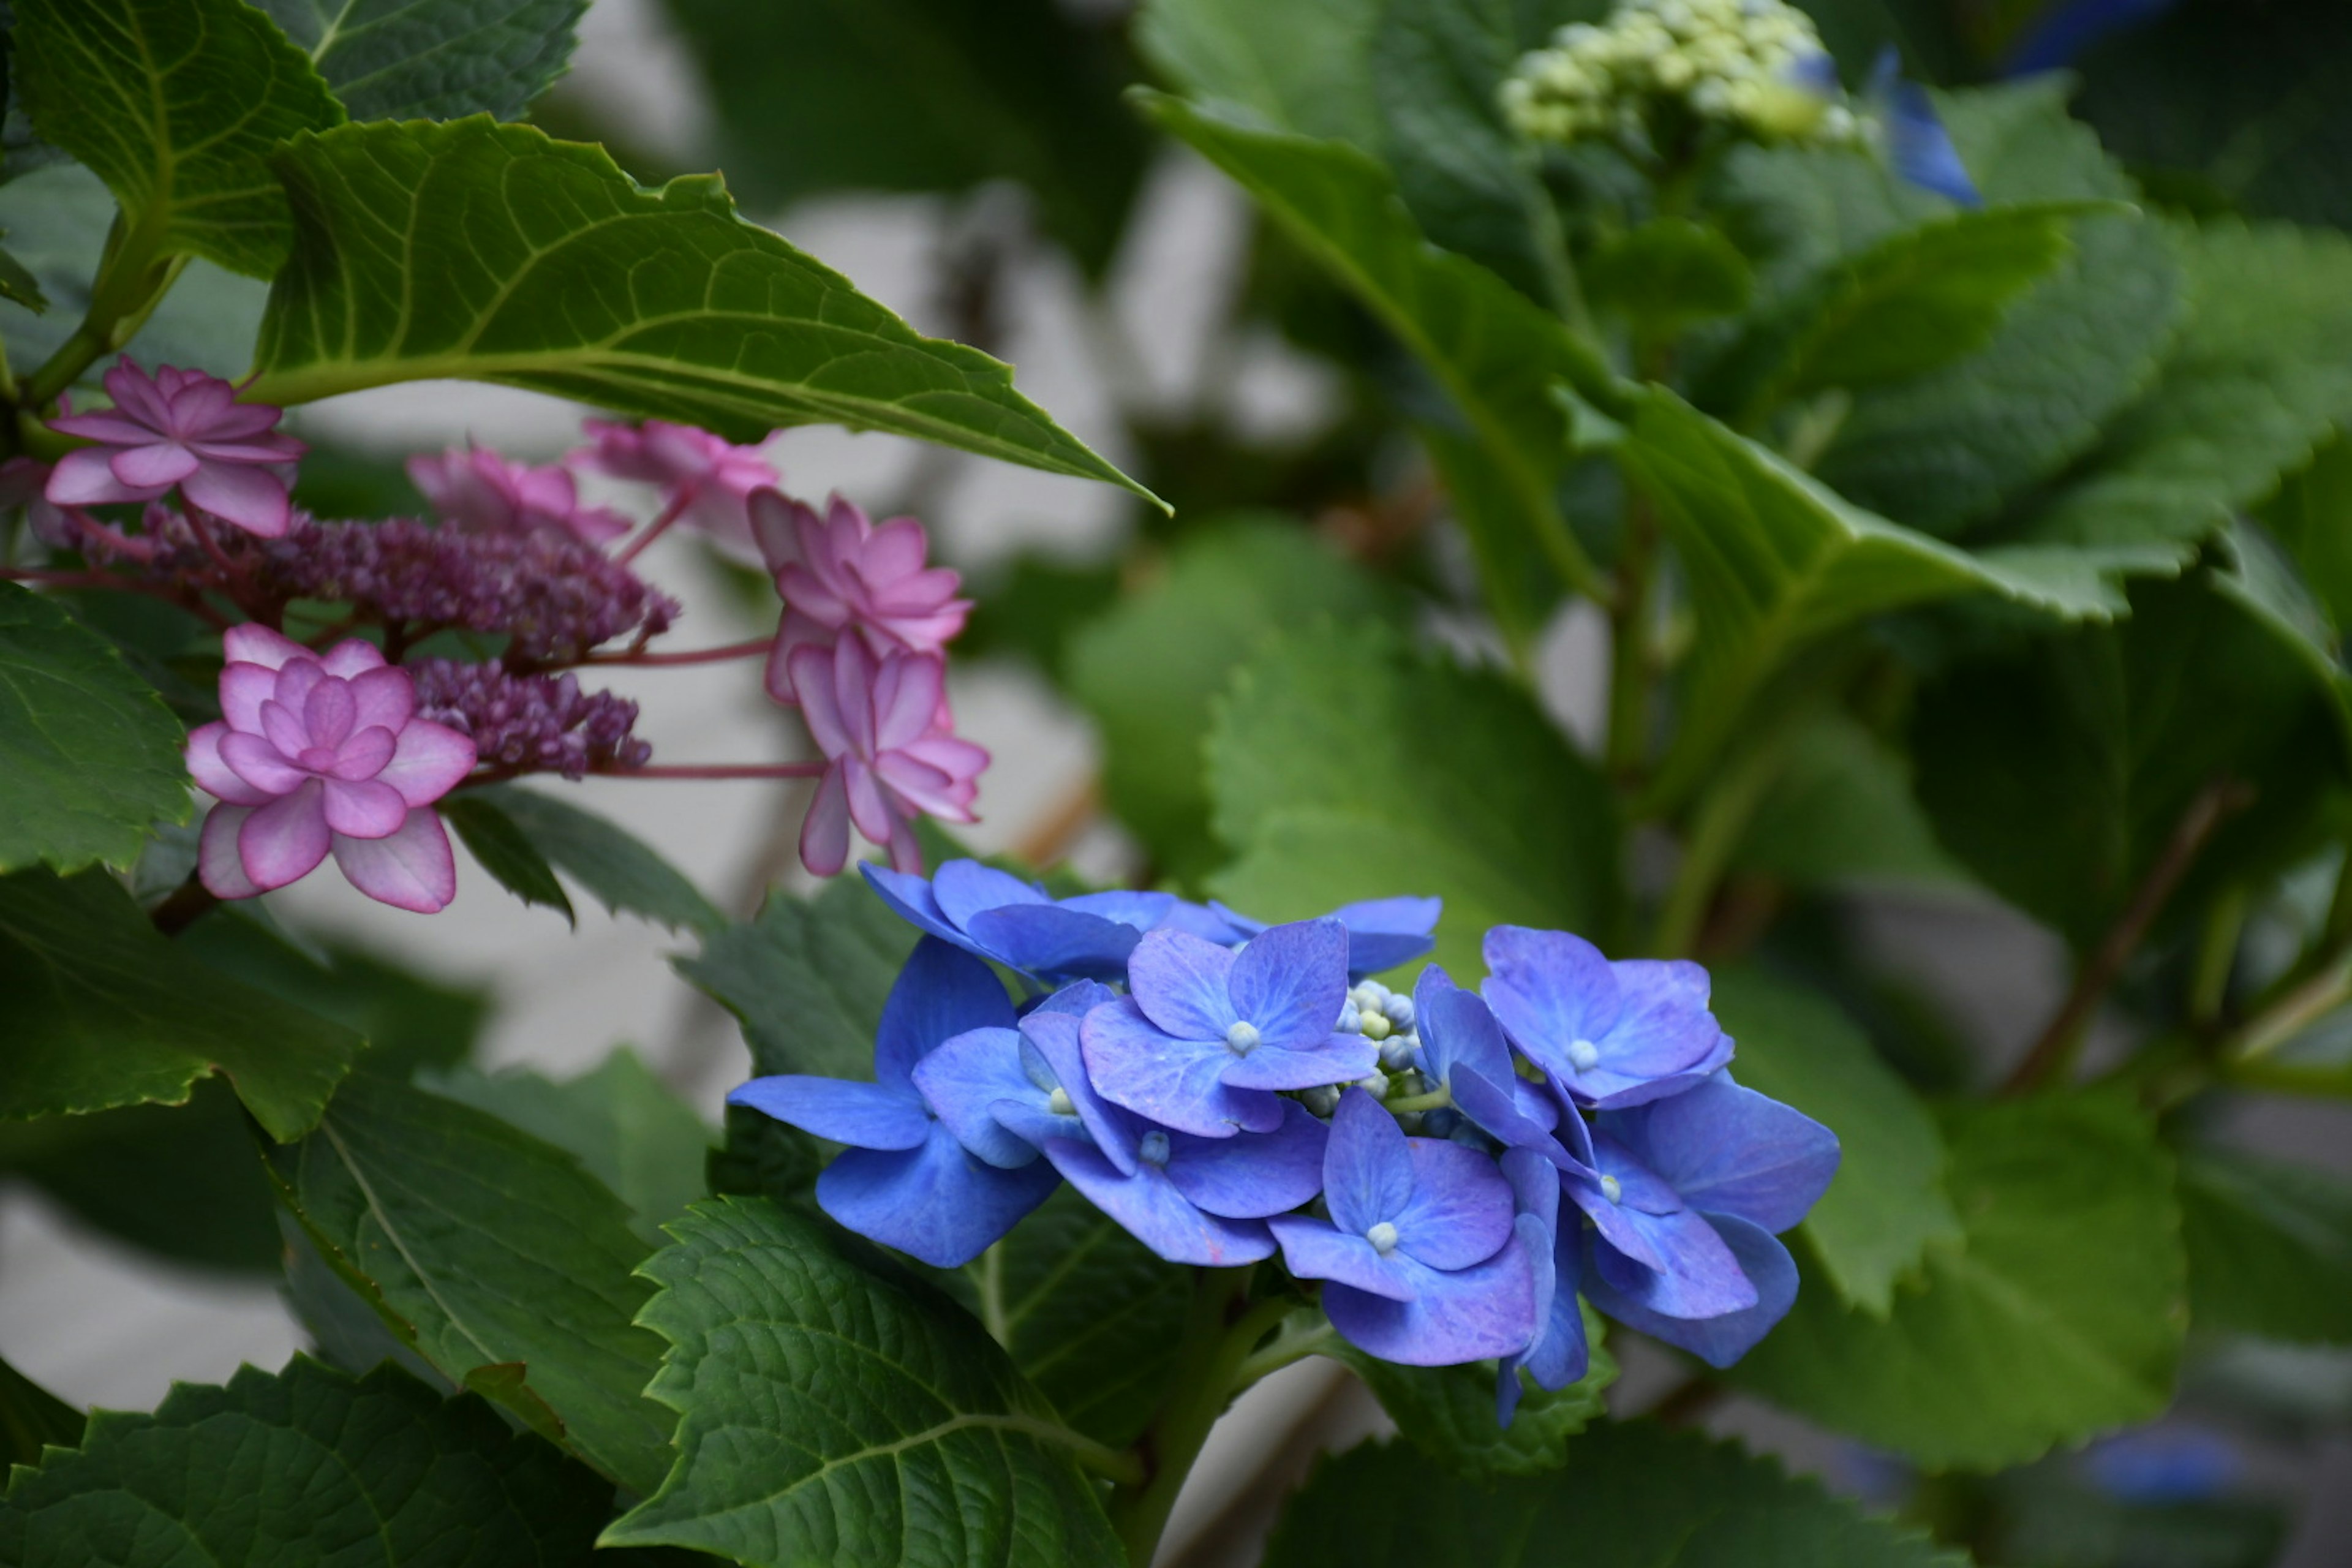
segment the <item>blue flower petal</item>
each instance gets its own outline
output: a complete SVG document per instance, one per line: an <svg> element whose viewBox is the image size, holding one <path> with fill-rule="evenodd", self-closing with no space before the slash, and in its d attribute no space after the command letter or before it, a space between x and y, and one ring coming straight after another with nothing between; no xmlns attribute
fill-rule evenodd
<svg viewBox="0 0 2352 1568"><path fill-rule="evenodd" d="M1222 1049L1229 1028L1239 1019L1228 993L1228 981L1235 958L1230 951L1178 931L1163 930L1148 933L1136 947L1128 964L1130 997L1155 1026L1176 1037L1216 1042Z"/></svg>
<svg viewBox="0 0 2352 1568"><path fill-rule="evenodd" d="M1826 1190L1840 1165L1840 1147L1834 1133L1802 1113L1737 1084L1723 1071L1683 1094L1628 1111L1602 1113L1600 1126L1696 1208L1737 1216L1774 1234L1797 1225Z"/></svg>
<svg viewBox="0 0 2352 1568"><path fill-rule="evenodd" d="M1445 1273L1411 1263L1417 1290L1412 1300L1399 1303L1339 1283L1325 1287L1322 1302L1334 1327L1354 1345L1383 1359L1409 1365L1458 1364L1507 1355L1527 1342L1534 1329L1534 1289L1530 1260L1515 1237L1502 1251L1473 1269Z"/></svg>
<svg viewBox="0 0 2352 1568"><path fill-rule="evenodd" d="M1596 1246L1593 1256L1597 1277L1609 1286L1615 1300L1632 1302L1661 1317L1687 1320L1717 1317L1758 1305L1759 1295L1718 1231L1695 1210L1686 1209L1665 1215L1645 1215L1624 1207L1617 1211L1643 1234L1664 1267L1650 1268L1633 1260L1613 1245Z"/></svg>
<svg viewBox="0 0 2352 1568"><path fill-rule="evenodd" d="M1352 1088L1344 1092L1333 1116L1325 1158L1324 1192L1333 1226L1352 1236L1362 1237L1376 1224L1392 1221L1412 1198L1414 1169L1407 1138L1394 1120L1366 1090Z"/></svg>
<svg viewBox="0 0 2352 1568"><path fill-rule="evenodd" d="M982 912L1008 906L1044 905L1052 902L1042 889L1010 874L969 858L943 862L932 878L931 889L938 908L949 921L969 931L973 918Z"/></svg>
<svg viewBox="0 0 2352 1568"><path fill-rule="evenodd" d="M1221 1080L1237 1089L1292 1090L1356 1082L1371 1074L1380 1066L1379 1047L1360 1036L1333 1032L1313 1049L1294 1049L1262 1044L1244 1057L1234 1058L1223 1068Z"/></svg>
<svg viewBox="0 0 2352 1568"><path fill-rule="evenodd" d="M1004 1131L1041 1152L1048 1142L1058 1140L1080 1142L1091 1142L1091 1131L1076 1115L1059 1115L1035 1100L1002 1100L990 1105L989 1112Z"/></svg>
<svg viewBox="0 0 2352 1568"><path fill-rule="evenodd" d="M1192 1205L1208 1213L1232 1218L1262 1218L1297 1209L1321 1191L1328 1129L1296 1101L1284 1100L1282 1127L1270 1133L1242 1132L1227 1139L1200 1139L1178 1132L1171 1135L1171 1152L1165 1167L1168 1178Z"/></svg>
<svg viewBox="0 0 2352 1568"><path fill-rule="evenodd" d="M814 1075L774 1075L751 1079L728 1094L728 1103L750 1108L820 1137L858 1147L878 1150L908 1150L921 1144L929 1135L933 1121L913 1090Z"/></svg>
<svg viewBox="0 0 2352 1568"><path fill-rule="evenodd" d="M980 1255L1048 1197L1061 1178L1052 1165L1042 1160L1014 1171L1002 1170L974 1159L944 1126L934 1123L930 1136L916 1149L886 1152L852 1149L838 1156L819 1177L815 1191L820 1208L847 1228L940 1268L958 1268Z"/></svg>
<svg viewBox="0 0 2352 1568"><path fill-rule="evenodd" d="M1138 929L1094 915L1048 904L1006 905L975 913L968 922L969 936L982 949L1010 967L1045 978L1084 977L1098 980L1124 979L1128 958L1143 933Z"/></svg>
<svg viewBox="0 0 2352 1568"><path fill-rule="evenodd" d="M1075 896L1059 901L1059 907L1131 927L1139 932L1158 928L1165 923L1179 901L1172 893L1113 889Z"/></svg>
<svg viewBox="0 0 2352 1568"><path fill-rule="evenodd" d="M1491 1156L1464 1144L1444 1140L1415 1138L1406 1143L1413 1186L1405 1204L1387 1216L1397 1226L1400 1250L1435 1269L1451 1271L1465 1268L1494 1255L1511 1237L1513 1207L1511 1186Z"/></svg>
<svg viewBox="0 0 2352 1568"><path fill-rule="evenodd" d="M1176 930L1223 946L1236 946L1249 934L1221 912L1223 905L1208 906L1179 899L1175 900L1154 929ZM1254 929L1263 929L1263 922L1250 921Z"/></svg>
<svg viewBox="0 0 2352 1568"><path fill-rule="evenodd" d="M1268 1091L1227 1087L1220 1076L1234 1055L1221 1040L1189 1040L1173 1037L1154 1026L1131 996L1092 1010L1082 1022L1081 1039L1087 1079L1104 1099L1163 1126L1207 1137L1225 1137L1241 1129L1269 1132L1281 1125L1280 1100Z"/></svg>
<svg viewBox="0 0 2352 1568"><path fill-rule="evenodd" d="M1134 1170L1136 1143L1141 1129L1135 1116L1105 1101L1092 1085L1086 1067L1081 1038L1083 1017L1042 1007L1023 1021L1024 1042L1042 1058L1055 1083L1071 1100L1073 1111L1093 1142L1123 1174ZM1097 987L1106 1002L1118 1001L1105 988Z"/></svg>
<svg viewBox="0 0 2352 1568"><path fill-rule="evenodd" d="M992 1109L998 1101L1009 1100L1034 1102L1043 1110L1046 1096L1031 1083L1021 1063L1022 1036L1011 1029L991 1027L967 1031L948 1039L916 1063L913 1083L939 1119L971 1152L991 1164L1010 1170L1028 1163L1037 1156L1037 1148L1002 1125Z"/></svg>
<svg viewBox="0 0 2352 1568"><path fill-rule="evenodd" d="M1274 1240L1263 1222L1225 1218L1204 1213L1185 1198L1164 1171L1146 1163L1122 1174L1093 1145L1058 1141L1046 1144L1047 1156L1063 1175L1101 1210L1167 1261L1209 1267L1231 1267L1262 1260L1275 1251Z"/></svg>
<svg viewBox="0 0 2352 1568"><path fill-rule="evenodd" d="M1869 90L1884 131L1888 164L1898 176L1915 186L1969 207L1981 206L1982 201L1925 88L1900 78L1900 61L1891 46L1882 52L1874 67Z"/></svg>
<svg viewBox="0 0 2352 1568"><path fill-rule="evenodd" d="M1560 1076L1574 1070L1567 1050L1578 1039L1597 1045L1617 1021L1620 1006L1614 969L1595 946L1570 933L1501 925L1487 931L1481 948L1490 973L1481 991L1512 1041L1536 1064Z"/></svg>
<svg viewBox="0 0 2352 1568"><path fill-rule="evenodd" d="M1348 994L1348 932L1337 921L1324 920L1273 927L1253 938L1233 959L1225 985L1234 1016L1255 1026L1265 1047L1311 1049L1333 1032Z"/></svg>
<svg viewBox="0 0 2352 1568"><path fill-rule="evenodd" d="M1416 1293L1419 1277L1431 1272L1399 1251L1383 1256L1362 1236L1339 1230L1328 1221L1300 1215L1280 1215L1266 1220L1282 1249L1286 1267L1294 1277L1334 1281L1396 1301L1409 1301Z"/></svg>
<svg viewBox="0 0 2352 1568"><path fill-rule="evenodd" d="M1793 1304L1798 1289L1798 1272L1784 1245L1761 1228L1729 1215L1706 1215L1754 1291L1754 1304L1714 1316L1693 1319L1661 1312L1645 1298L1619 1289L1608 1278L1605 1267L1592 1269L1583 1287L1598 1310L1627 1326L1679 1347L1718 1368L1730 1366L1777 1324ZM1606 1262L1605 1251L1595 1260Z"/></svg>
<svg viewBox="0 0 2352 1568"><path fill-rule="evenodd" d="M877 1081L912 1089L911 1072L917 1060L945 1039L976 1027L1013 1027L1016 1020L1013 1004L996 976L982 960L936 937L926 937L918 943L889 992L877 1034Z"/></svg>
<svg viewBox="0 0 2352 1568"><path fill-rule="evenodd" d="M942 913L934 897L930 883L920 876L899 872L872 862L861 862L859 868L868 885L889 909L922 931L959 946L969 945L965 934Z"/></svg>

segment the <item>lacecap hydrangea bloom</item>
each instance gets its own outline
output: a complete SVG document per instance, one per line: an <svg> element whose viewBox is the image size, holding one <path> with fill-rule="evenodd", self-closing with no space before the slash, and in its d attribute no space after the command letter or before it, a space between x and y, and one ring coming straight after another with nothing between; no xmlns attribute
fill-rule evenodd
<svg viewBox="0 0 2352 1568"><path fill-rule="evenodd" d="M1694 964L1610 960L1572 934L1504 927L1487 934L1486 986L1466 990L1429 964L1409 995L1356 973L1358 934L1336 916L1276 925L1156 893L1058 898L993 868L956 860L930 879L871 868L875 889L924 934L888 999L871 1084L796 1075L753 1079L730 1100L847 1146L818 1180L816 1200L840 1224L941 1268L978 1258L1064 1181L1169 1263L1225 1267L1279 1260L1344 1339L1369 1354L1410 1365L1496 1363L1497 1418L1507 1424L1529 1384L1556 1391L1583 1374L1591 1357L1580 1300L1720 1366L1742 1355L1793 1303L1797 1272L1778 1235L1801 1220L1836 1173L1839 1147L1826 1128L1735 1081L1733 1043L1711 1014L1706 973ZM1396 900L1354 908L1372 935L1408 960L1427 952L1436 901ZM1024 993L1016 1003L990 963L1013 972Z"/></svg>
<svg viewBox="0 0 2352 1568"><path fill-rule="evenodd" d="M289 468L308 451L304 444L275 428L283 412L274 405L238 403L232 384L198 371L163 365L152 377L125 355L102 379L112 408L52 418L50 428L94 443L64 455L47 477L45 500L60 508L150 501L177 489L188 505L254 535L271 538L285 532L290 519Z"/></svg>

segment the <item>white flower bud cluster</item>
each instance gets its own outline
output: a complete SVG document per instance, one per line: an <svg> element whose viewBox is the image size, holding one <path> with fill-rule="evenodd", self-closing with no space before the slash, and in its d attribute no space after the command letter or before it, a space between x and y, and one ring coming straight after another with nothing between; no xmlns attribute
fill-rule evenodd
<svg viewBox="0 0 2352 1568"><path fill-rule="evenodd" d="M1670 101L1700 119L1762 141L1847 143L1859 139L1859 123L1842 98L1811 17L1783 0L1622 0L1605 26L1576 23L1559 29L1549 47L1526 55L1500 88L1500 103L1512 127L1529 139L1564 143L1602 137L1641 146L1651 140L1652 116Z"/></svg>
<svg viewBox="0 0 2352 1568"><path fill-rule="evenodd" d="M1387 1072L1398 1072L1414 1064L1420 1046L1412 1001L1407 994L1392 991L1377 981L1366 980L1357 983L1346 995L1337 1026L1340 1033L1360 1034L1380 1046L1381 1068Z"/></svg>

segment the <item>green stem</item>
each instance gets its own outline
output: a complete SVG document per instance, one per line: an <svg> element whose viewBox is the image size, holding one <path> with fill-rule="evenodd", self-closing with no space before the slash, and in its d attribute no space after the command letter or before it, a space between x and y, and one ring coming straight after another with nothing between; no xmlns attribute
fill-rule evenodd
<svg viewBox="0 0 2352 1568"><path fill-rule="evenodd" d="M1612 656L1606 762L1610 775L1622 785L1631 786L1647 767L1650 745L1651 628L1657 534L1656 521L1647 501L1637 493L1628 510L1625 545L1618 564L1616 594L1610 606L1612 624Z"/></svg>
<svg viewBox="0 0 2352 1568"><path fill-rule="evenodd" d="M161 207L135 229L126 229L119 214L93 283L91 300L79 325L25 383L20 406L37 411L47 407L102 355L119 351L136 334L185 268L186 256L161 257Z"/></svg>
<svg viewBox="0 0 2352 1568"><path fill-rule="evenodd" d="M2240 1066L2259 1061L2352 997L2352 958L2339 958L2263 1009L2224 1044L2223 1058Z"/></svg>
<svg viewBox="0 0 2352 1568"><path fill-rule="evenodd" d="M1238 1368L1236 1388L1246 1388L1274 1373L1308 1357L1324 1352L1338 1342L1337 1331L1318 1314L1312 1327L1297 1332L1286 1330L1276 1341L1246 1358Z"/></svg>
<svg viewBox="0 0 2352 1568"><path fill-rule="evenodd" d="M2215 899L2207 914L2200 942L2188 999L2189 1021L2202 1028L2220 1020L2227 999L2227 991L2250 902L2246 889L2241 885L2230 888Z"/></svg>
<svg viewBox="0 0 2352 1568"><path fill-rule="evenodd" d="M2352 1100L2352 1067L2311 1067L2252 1061L2224 1068L2221 1079L2237 1089L2307 1097Z"/></svg>
<svg viewBox="0 0 2352 1568"><path fill-rule="evenodd" d="M1394 1115L1446 1109L1453 1105L1449 1086L1442 1085L1437 1089L1417 1095L1394 1098L1383 1101L1383 1106Z"/></svg>
<svg viewBox="0 0 2352 1568"><path fill-rule="evenodd" d="M1761 743L1734 763L1699 804L1681 860L1654 934L1650 952L1661 957L1686 957L1696 946L1726 866L1745 833L1766 792L1778 776L1786 752L1783 743L1775 740Z"/></svg>
<svg viewBox="0 0 2352 1568"><path fill-rule="evenodd" d="M1168 1383L1171 1392L1136 1446L1142 1469L1140 1481L1118 1485L1108 1510L1133 1568L1148 1568L1182 1485L1211 1431L1242 1383L1240 1373L1258 1341L1287 1314L1294 1303L1276 1298L1251 1306L1247 1300L1251 1268L1198 1270L1192 1306Z"/></svg>

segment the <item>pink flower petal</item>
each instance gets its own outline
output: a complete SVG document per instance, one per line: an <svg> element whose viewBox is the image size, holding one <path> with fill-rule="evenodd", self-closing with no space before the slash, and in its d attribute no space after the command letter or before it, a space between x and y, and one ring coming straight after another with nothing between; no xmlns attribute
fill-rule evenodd
<svg viewBox="0 0 2352 1568"><path fill-rule="evenodd" d="M323 860L331 845L323 802L324 786L317 780L306 780L300 788L254 812L237 831L237 852L247 878L264 891L284 886L306 875Z"/></svg>
<svg viewBox="0 0 2352 1568"><path fill-rule="evenodd" d="M344 649L354 646L365 649L379 661L375 667L347 673L355 703L354 730L381 727L397 733L415 713L415 677L406 669L381 665L382 655L365 643L343 645L329 654L329 669L340 675L348 671L334 668L334 662L343 655Z"/></svg>
<svg viewBox="0 0 2352 1568"><path fill-rule="evenodd" d="M903 820L894 824L889 844L889 852L893 868L907 875L921 875L923 868L922 852L911 822Z"/></svg>
<svg viewBox="0 0 2352 1568"><path fill-rule="evenodd" d="M158 437L155 430L117 411L103 410L91 413L54 417L48 423L53 430L116 447L150 445Z"/></svg>
<svg viewBox="0 0 2352 1568"><path fill-rule="evenodd" d="M858 574L869 584L877 587L922 571L928 552L928 536L921 522L910 516L888 521L875 531L862 549L857 564Z"/></svg>
<svg viewBox="0 0 2352 1568"><path fill-rule="evenodd" d="M247 732L260 732L260 705L273 697L278 673L268 666L250 662L233 662L225 664L219 684L219 698L225 719L232 728ZM234 637L242 627L232 630L227 636Z"/></svg>
<svg viewBox="0 0 2352 1568"><path fill-rule="evenodd" d="M145 374L126 354L103 376L103 384L108 395L123 413L160 432L168 426L171 416L170 401L153 379ZM163 374L175 386L183 379L166 366Z"/></svg>
<svg viewBox="0 0 2352 1568"><path fill-rule="evenodd" d="M803 646L791 651L787 662L792 686L801 700L803 721L821 752L829 759L837 759L851 752L851 736L836 694L833 668L841 649Z"/></svg>
<svg viewBox="0 0 2352 1568"><path fill-rule="evenodd" d="M259 733L283 757L293 760L311 744L311 738L300 717L299 710L272 698L261 704Z"/></svg>
<svg viewBox="0 0 2352 1568"><path fill-rule="evenodd" d="M837 760L824 773L813 798L800 835L799 851L803 866L814 875L828 877L840 873L847 860L849 822L843 763Z"/></svg>
<svg viewBox="0 0 2352 1568"><path fill-rule="evenodd" d="M282 407L268 405L235 403L211 421L201 436L205 442L233 441L261 436L272 430L283 415ZM299 447L302 445L289 437L275 437Z"/></svg>
<svg viewBox="0 0 2352 1568"><path fill-rule="evenodd" d="M204 724L189 733L186 750L186 763L197 785L219 799L240 806L259 806L277 797L272 793L254 786L236 773L219 755L219 742L233 731L225 721Z"/></svg>
<svg viewBox="0 0 2352 1568"><path fill-rule="evenodd" d="M795 503L774 489L755 489L747 497L746 505L751 535L771 574L781 573L802 559L793 527Z"/></svg>
<svg viewBox="0 0 2352 1568"><path fill-rule="evenodd" d="M257 623L247 623L231 628L224 636L224 655L229 661L257 665L272 671L281 670L290 659L316 659L310 650L276 631Z"/></svg>
<svg viewBox="0 0 2352 1568"><path fill-rule="evenodd" d="M848 807L852 820L862 836L877 845L887 841L894 819L873 770L865 762L854 756L842 761Z"/></svg>
<svg viewBox="0 0 2352 1568"><path fill-rule="evenodd" d="M175 443L160 443L116 450L108 462L116 479L126 487L137 489L166 488L185 479L199 468L202 460L185 447Z"/></svg>
<svg viewBox="0 0 2352 1568"><path fill-rule="evenodd" d="M326 673L348 681L365 673L385 670L387 664L382 651L374 646L362 639L351 638L339 643L324 656L320 662ZM413 678L403 675L400 679L413 682Z"/></svg>
<svg viewBox="0 0 2352 1568"><path fill-rule="evenodd" d="M252 439L225 440L204 437L192 438L185 444L201 458L212 462L272 467L297 461L308 453L308 445L286 435L272 434Z"/></svg>
<svg viewBox="0 0 2352 1568"><path fill-rule="evenodd" d="M124 485L114 474L109 463L110 450L102 447L87 447L69 452L59 459L44 489L45 500L60 506L80 506L142 501L162 495L168 487L137 488Z"/></svg>
<svg viewBox="0 0 2352 1568"><path fill-rule="evenodd" d="M399 830L408 817L409 807L397 790L373 779L331 779L324 781L324 816L327 825L336 834L362 839L382 839Z"/></svg>
<svg viewBox="0 0 2352 1568"><path fill-rule="evenodd" d="M877 751L874 685L878 670L877 660L856 638L847 637L836 644L833 654L832 677L835 700L849 741L851 754L868 759Z"/></svg>
<svg viewBox="0 0 2352 1568"><path fill-rule="evenodd" d="M297 715L302 711L312 690L329 678L315 656L305 651L301 657L290 659L278 672L273 700Z"/></svg>
<svg viewBox="0 0 2352 1568"><path fill-rule="evenodd" d="M299 789L311 776L264 737L230 731L220 738L217 747L221 761L250 786L274 798L285 796Z"/></svg>
<svg viewBox="0 0 2352 1568"><path fill-rule="evenodd" d="M237 847L240 828L255 814L249 806L224 804L214 805L205 820L200 837L198 870L202 885L217 897L229 900L253 897L264 890L247 875Z"/></svg>
<svg viewBox="0 0 2352 1568"><path fill-rule="evenodd" d="M191 503L209 514L263 538L282 536L289 525L291 514L286 484L274 475L261 468L220 463L205 463L181 482L182 492Z"/></svg>
<svg viewBox="0 0 2352 1568"><path fill-rule="evenodd" d="M474 767L478 758L474 742L452 728L430 721L412 720L400 732L393 757L376 776L383 783L397 790L410 807L425 807L444 795Z"/></svg>
<svg viewBox="0 0 2352 1568"><path fill-rule="evenodd" d="M332 841L336 861L348 879L362 892L381 902L415 912L432 913L446 908L455 896L457 887L454 858L446 832L437 816L429 809L413 809L398 829L385 837L372 840L339 836Z"/></svg>
<svg viewBox="0 0 2352 1568"><path fill-rule="evenodd" d="M396 732L392 729L378 724L359 729L341 745L329 771L336 778L346 780L375 779L396 750Z"/></svg>
<svg viewBox="0 0 2352 1568"><path fill-rule="evenodd" d="M896 749L919 738L929 730L943 692L944 661L937 655L896 654L884 661L877 679L873 700L876 752Z"/></svg>
<svg viewBox="0 0 2352 1568"><path fill-rule="evenodd" d="M351 735L356 705L346 680L331 679L320 681L306 700L303 712L304 726L312 746L338 747Z"/></svg>

